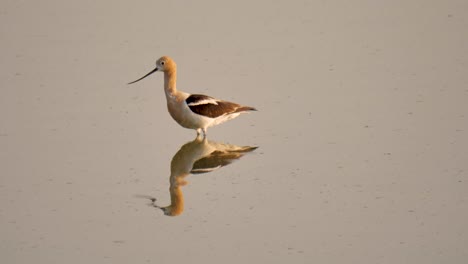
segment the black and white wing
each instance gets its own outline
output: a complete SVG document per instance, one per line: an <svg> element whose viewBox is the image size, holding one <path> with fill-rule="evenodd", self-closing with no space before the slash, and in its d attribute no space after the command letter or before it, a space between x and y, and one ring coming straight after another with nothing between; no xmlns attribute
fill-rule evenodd
<svg viewBox="0 0 468 264"><path fill-rule="evenodd" d="M197 114L212 118L215 118L224 115L239 112L255 110L255 108L242 106L238 104L234 103L213 98L209 96L198 94L191 94L186 100L186 102L189 107L191 111Z"/></svg>

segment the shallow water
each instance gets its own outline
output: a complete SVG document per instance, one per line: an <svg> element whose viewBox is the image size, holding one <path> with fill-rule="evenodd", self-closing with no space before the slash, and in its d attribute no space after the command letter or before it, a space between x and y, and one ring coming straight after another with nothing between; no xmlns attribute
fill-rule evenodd
<svg viewBox="0 0 468 264"><path fill-rule="evenodd" d="M468 187L467 166L468 61L467 4L463 2L394 1L390 3L367 1L353 4L341 1L280 3L199 1L195 4L147 1L138 4L46 1L34 2L7 1L0 12L2 39L0 118L0 259L2 263L158 263L175 262L232 263L249 262L272 263L301 263L314 261L329 263L464 263L467 258ZM210 129L206 143L195 141L195 131L180 128L167 113L160 74L130 86L125 84L153 69L155 59L163 55L171 55L178 64L178 89L188 92L202 93L256 107L259 111ZM259 147L247 153L213 158L226 166L202 166L207 172L192 174L192 161L208 149L246 146Z"/></svg>

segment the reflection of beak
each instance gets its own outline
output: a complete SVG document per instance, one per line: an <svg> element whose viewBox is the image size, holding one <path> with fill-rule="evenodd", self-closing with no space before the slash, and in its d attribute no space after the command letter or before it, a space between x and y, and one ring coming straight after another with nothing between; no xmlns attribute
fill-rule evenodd
<svg viewBox="0 0 468 264"><path fill-rule="evenodd" d="M155 69L154 69L150 72L144 76L132 82L128 83L128 84L132 84L141 80L152 74L158 70L157 66Z"/></svg>

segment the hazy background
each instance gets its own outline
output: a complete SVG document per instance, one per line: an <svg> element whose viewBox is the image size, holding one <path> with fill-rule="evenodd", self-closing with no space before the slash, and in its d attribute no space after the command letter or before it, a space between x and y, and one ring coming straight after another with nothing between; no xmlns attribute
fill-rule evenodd
<svg viewBox="0 0 468 264"><path fill-rule="evenodd" d="M0 262L5 263L228 263L256 262L261 263L465 263L468 256L468 135L468 1L209 1L4 1L0 8ZM257 150L231 165L209 174L187 176L188 185L181 188L185 196L185 210L181 216L169 217L134 195L151 195L162 205L170 204L169 187L170 161L181 146L195 137L195 131L180 128L167 113L161 73L131 86L125 85L151 70L156 59L169 54L178 64L178 89L193 93L202 93L256 107L260 110L209 130L209 140L240 145L260 146Z"/></svg>

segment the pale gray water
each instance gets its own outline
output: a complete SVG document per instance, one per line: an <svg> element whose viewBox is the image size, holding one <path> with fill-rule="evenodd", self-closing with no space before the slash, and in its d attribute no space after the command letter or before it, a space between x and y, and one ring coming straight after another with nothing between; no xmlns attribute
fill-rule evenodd
<svg viewBox="0 0 468 264"><path fill-rule="evenodd" d="M2 46L0 69L0 262L5 263L243 263L465 263L468 256L468 176L468 67L468 4L462 1L359 1L294 2L200 1L189 4L172 1L111 2L5 1L0 11ZM209 130L208 139L214 142L259 147L231 164L209 173L185 176L182 188L184 208L178 216L166 216L144 196L154 197L158 206L171 205L170 181L171 161L182 146L195 138L195 132L178 127L166 111L162 74L154 75L132 86L125 85L152 69L156 59L163 55L171 55L178 64L178 88L185 92L202 93L256 107L260 110Z"/></svg>

